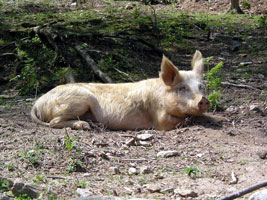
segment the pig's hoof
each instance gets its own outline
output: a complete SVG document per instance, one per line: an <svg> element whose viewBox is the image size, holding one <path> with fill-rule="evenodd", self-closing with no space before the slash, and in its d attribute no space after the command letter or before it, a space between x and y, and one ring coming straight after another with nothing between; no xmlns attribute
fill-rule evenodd
<svg viewBox="0 0 267 200"><path fill-rule="evenodd" d="M74 123L73 127L74 129L83 130L90 130L90 126L87 122L83 121L78 121Z"/></svg>

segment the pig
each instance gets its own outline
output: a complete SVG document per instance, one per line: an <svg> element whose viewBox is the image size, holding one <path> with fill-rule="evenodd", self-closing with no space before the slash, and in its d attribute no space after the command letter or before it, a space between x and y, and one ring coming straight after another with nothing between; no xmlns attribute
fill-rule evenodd
<svg viewBox="0 0 267 200"><path fill-rule="evenodd" d="M39 124L54 128L60 128L69 127L73 129L82 129L86 130L90 129L88 122L93 121L102 123L108 128L112 130L127 130L150 129L163 130L168 131L176 128L184 122L186 117L191 115L198 116L205 112L209 107L209 102L203 95L201 82L203 73L204 62L201 52L197 50L194 55L191 64L193 69L189 71L179 70L167 57L163 55L159 77L131 83L103 84L101 83L72 83L63 85L59 85L39 98L32 107L31 114L32 119Z"/></svg>

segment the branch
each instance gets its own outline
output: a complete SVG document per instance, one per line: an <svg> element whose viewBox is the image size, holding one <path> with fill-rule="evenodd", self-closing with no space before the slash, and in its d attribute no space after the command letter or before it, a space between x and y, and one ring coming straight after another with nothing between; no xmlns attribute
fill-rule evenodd
<svg viewBox="0 0 267 200"><path fill-rule="evenodd" d="M18 60L22 61L22 59L19 55L12 53L4 53L0 55L0 56L4 56L2 57L7 56L13 56L17 58Z"/></svg>
<svg viewBox="0 0 267 200"><path fill-rule="evenodd" d="M227 82L221 82L221 85L226 86L231 86L241 88L251 89L259 91L261 91L261 90L252 86L242 84L238 84Z"/></svg>
<svg viewBox="0 0 267 200"><path fill-rule="evenodd" d="M242 196L249 193L254 191L263 187L266 187L267 185L267 181L263 181L265 182L262 182L258 184L252 186L237 192L229 196L224 197L218 200L232 200Z"/></svg>
<svg viewBox="0 0 267 200"><path fill-rule="evenodd" d="M125 72L124 72L120 70L115 67L113 68L119 73L127 77L130 81L134 82L134 81L130 76L130 75Z"/></svg>
<svg viewBox="0 0 267 200"><path fill-rule="evenodd" d="M55 56L53 60L53 63L57 58L59 53L63 56L68 63L73 65L72 60L68 60L70 59L66 53L64 53L64 48L65 50L67 46L69 46L75 49L78 53L85 61L88 66L93 70L93 72L105 82L107 83L111 83L112 81L110 77L103 72L98 68L96 63L87 53L81 46L75 44L74 47L70 46L64 39L56 30L51 27L47 26L49 27L37 27L33 28L33 31L38 34L43 43L44 43L55 51Z"/></svg>
<svg viewBox="0 0 267 200"><path fill-rule="evenodd" d="M87 65L91 67L95 74L97 74L104 82L108 83L112 83L112 79L107 75L99 69L96 63L86 52L81 46L77 45L74 46L74 47L76 51L80 54L82 58L86 61Z"/></svg>

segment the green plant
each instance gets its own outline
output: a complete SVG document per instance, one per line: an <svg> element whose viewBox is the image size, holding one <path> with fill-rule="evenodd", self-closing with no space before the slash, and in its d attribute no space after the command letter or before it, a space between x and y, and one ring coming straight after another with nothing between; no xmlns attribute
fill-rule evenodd
<svg viewBox="0 0 267 200"><path fill-rule="evenodd" d="M73 139L69 137L71 136L67 135L65 137L65 148L70 150L73 149L76 144L76 141Z"/></svg>
<svg viewBox="0 0 267 200"><path fill-rule="evenodd" d="M18 196L16 196L14 200L31 200L31 197L26 194L22 194Z"/></svg>
<svg viewBox="0 0 267 200"><path fill-rule="evenodd" d="M8 191L10 189L10 185L8 181L3 179L0 179L0 192Z"/></svg>
<svg viewBox="0 0 267 200"><path fill-rule="evenodd" d="M243 0L241 3L242 7L249 10L251 7L250 3L246 0Z"/></svg>
<svg viewBox="0 0 267 200"><path fill-rule="evenodd" d="M41 150L39 149L44 149L45 147L43 143L39 141L36 141L35 144L35 148Z"/></svg>
<svg viewBox="0 0 267 200"><path fill-rule="evenodd" d="M212 57L208 57L210 58L206 58L205 61L207 65L207 72L204 76L204 77L207 81L207 88L208 100L210 101L211 109L213 109L215 110L220 104L219 100L221 96L221 84L222 80L221 75L221 67L223 66L223 62L218 63L216 66L210 69L209 66L210 61L214 58Z"/></svg>
<svg viewBox="0 0 267 200"><path fill-rule="evenodd" d="M138 180L138 183L141 185L143 185L147 184L147 181L142 177L141 176Z"/></svg>
<svg viewBox="0 0 267 200"><path fill-rule="evenodd" d="M194 178L198 178L202 177L202 170L198 169L200 168L188 166L186 168L182 170L182 174L183 173L194 179Z"/></svg>
<svg viewBox="0 0 267 200"><path fill-rule="evenodd" d="M81 182L78 182L79 187L84 188L90 185L86 182L79 181Z"/></svg>
<svg viewBox="0 0 267 200"><path fill-rule="evenodd" d="M46 181L45 180L45 176L43 175L38 175L34 178L36 179L33 179L33 181L35 184L38 183L45 183Z"/></svg>
<svg viewBox="0 0 267 200"><path fill-rule="evenodd" d="M39 151L31 150L26 153L27 152L20 152L20 154L21 158L20 158L23 162L23 160L27 160L29 163L30 164L34 166L38 166L40 157L41 157L41 155Z"/></svg>
<svg viewBox="0 0 267 200"><path fill-rule="evenodd" d="M32 92L36 90L36 87L37 89L39 85L39 81L38 76L36 70L35 64L33 58L28 58L24 61L25 65L22 69L21 73L20 74L15 76L14 78L10 79L10 81L19 81L23 84L19 84L18 87L20 94L24 95Z"/></svg>
<svg viewBox="0 0 267 200"><path fill-rule="evenodd" d="M15 167L13 163L8 163L10 164L6 164L6 169L7 167L8 171L14 171L15 169Z"/></svg>
<svg viewBox="0 0 267 200"><path fill-rule="evenodd" d="M82 171L83 170L82 163L80 160L79 160L69 163L68 168L67 166L66 171L70 173L73 172Z"/></svg>

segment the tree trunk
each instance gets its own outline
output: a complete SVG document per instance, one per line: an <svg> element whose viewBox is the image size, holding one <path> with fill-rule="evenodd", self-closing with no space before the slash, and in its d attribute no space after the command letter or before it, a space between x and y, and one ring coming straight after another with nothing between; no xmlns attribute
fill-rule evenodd
<svg viewBox="0 0 267 200"><path fill-rule="evenodd" d="M230 11L234 11L236 13L240 14L244 14L244 13L241 9L239 5L239 0L231 0L231 7L229 11L232 12Z"/></svg>

